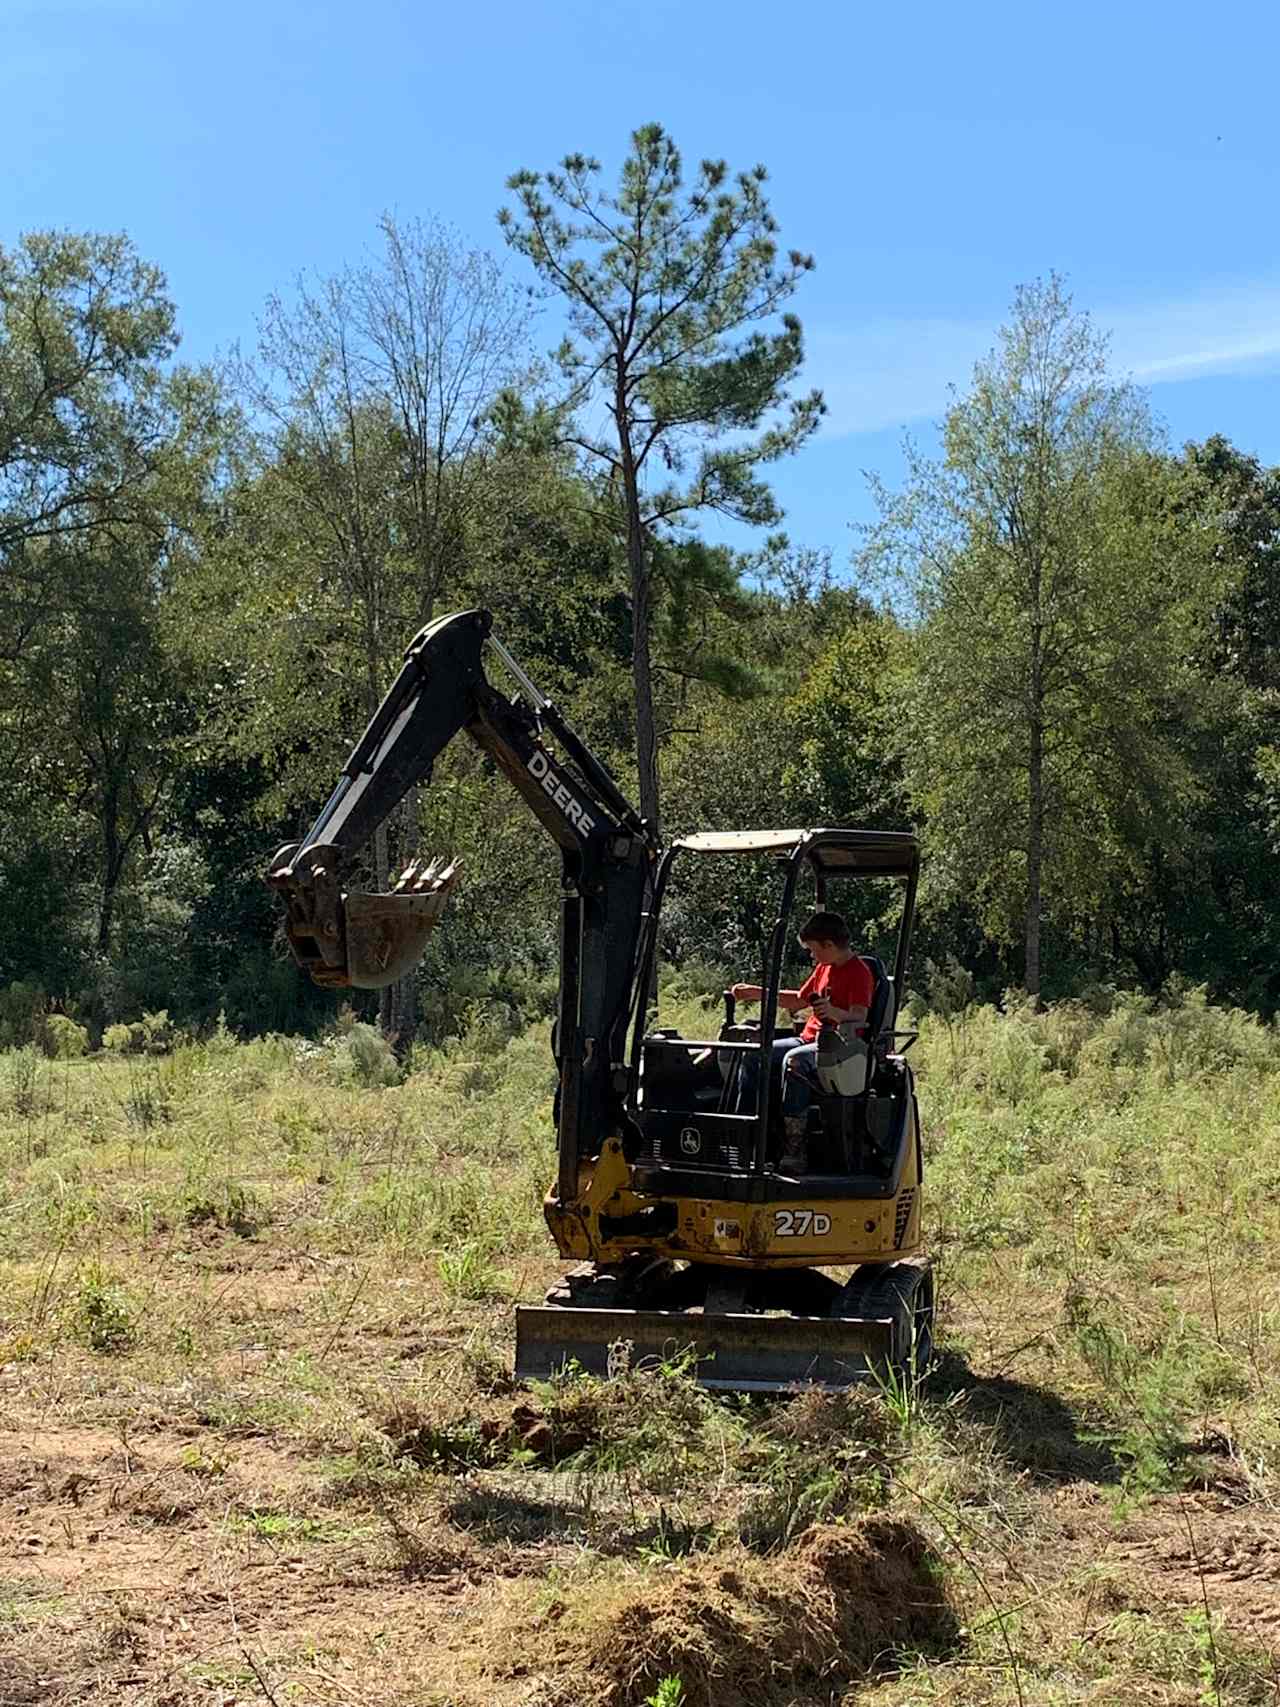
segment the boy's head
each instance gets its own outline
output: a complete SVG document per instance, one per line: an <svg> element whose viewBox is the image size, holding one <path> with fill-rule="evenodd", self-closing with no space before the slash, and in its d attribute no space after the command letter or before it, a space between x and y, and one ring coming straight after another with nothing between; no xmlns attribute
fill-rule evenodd
<svg viewBox="0 0 1280 1707"><path fill-rule="evenodd" d="M850 950L851 936L848 925L842 916L832 912L818 911L808 917L798 932L798 940L809 952L815 964L838 962L846 958Z"/></svg>

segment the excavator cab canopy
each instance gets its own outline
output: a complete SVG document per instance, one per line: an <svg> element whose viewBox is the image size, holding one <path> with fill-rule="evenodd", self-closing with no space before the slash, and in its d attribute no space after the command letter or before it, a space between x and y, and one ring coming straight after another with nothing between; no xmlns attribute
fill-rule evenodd
<svg viewBox="0 0 1280 1707"><path fill-rule="evenodd" d="M895 1137L907 1118L905 1077L893 1062L896 1014L908 962L919 867L919 843L910 832L838 828L798 828L697 833L672 842L659 862L653 903L642 940L631 1046L629 1110L638 1139L637 1158L654 1189L707 1190L706 1172L721 1176L715 1189L725 1195L764 1200L810 1189L812 1183L786 1182L776 1168L780 1119L776 1098L769 1093L776 1012L801 881L808 874L818 906L827 906L828 880L895 880L904 890L891 968L872 955L863 955L875 978L876 994L860 1039L881 1098L827 1096L825 1114L831 1137L825 1145L829 1189L836 1195L891 1195L903 1152ZM725 992L725 1024L717 1037L692 1038L670 1029L648 1030L646 993L653 987L663 906L674 867L684 859L713 855L776 860L782 868L782 894L766 941L759 1022L737 1023L732 995ZM752 1096L736 1093L750 1056L759 1060ZM870 1171L892 1156L895 1167L872 1179Z"/></svg>
<svg viewBox="0 0 1280 1707"><path fill-rule="evenodd" d="M919 868L918 838L907 832L823 828L750 831L704 832L677 839L673 848L699 854L772 853L779 857L807 858L816 870L827 872L857 871L865 875L910 878Z"/></svg>
<svg viewBox="0 0 1280 1707"><path fill-rule="evenodd" d="M783 898L768 959L774 976L766 981L766 1000L776 997L782 970L782 954L800 875L806 866L813 872L818 906L826 906L828 877L898 879L906 885L893 970L899 991L905 976L913 924L920 858L919 839L911 832L845 828L796 828L784 829L702 832L676 839L667 850L658 874L657 901L662 899L675 860L680 854L713 855L773 856L785 869ZM656 918L661 906L655 906L655 939L648 947L656 953Z"/></svg>

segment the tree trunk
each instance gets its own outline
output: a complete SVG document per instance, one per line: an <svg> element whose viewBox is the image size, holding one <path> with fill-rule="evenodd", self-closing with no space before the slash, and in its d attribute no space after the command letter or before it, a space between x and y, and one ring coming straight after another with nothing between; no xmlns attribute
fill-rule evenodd
<svg viewBox="0 0 1280 1707"><path fill-rule="evenodd" d="M100 899L96 951L105 958L109 953L114 915L114 905L123 863L122 857L109 853L106 859Z"/></svg>
<svg viewBox="0 0 1280 1707"><path fill-rule="evenodd" d="M659 827L659 789L656 723L653 700L650 647L650 586L638 489L638 477L625 417L625 398L620 385L615 404L622 460L627 522L627 554L631 594L633 639L633 676L636 717L636 748L641 816L649 821L656 834Z"/></svg>
<svg viewBox="0 0 1280 1707"><path fill-rule="evenodd" d="M1033 726L1031 737L1027 858L1027 886L1025 932L1025 961L1024 980L1026 989L1038 1008L1041 985L1040 947L1041 941L1043 841L1044 819L1043 784L1043 733L1037 720Z"/></svg>
<svg viewBox="0 0 1280 1707"><path fill-rule="evenodd" d="M1041 967L1040 963L1044 824L1044 789L1043 770L1044 750L1042 633L1037 610L1032 626L1030 717L1028 768L1028 813L1024 983L1028 994L1038 1008L1041 986ZM1040 579L1038 565L1033 574L1034 595L1038 606Z"/></svg>
<svg viewBox="0 0 1280 1707"><path fill-rule="evenodd" d="M390 885L389 831L388 824L385 820L375 828L373 840L375 890L379 893L386 893ZM396 1033L394 1006L394 984L382 988L378 994L379 1028L389 1041Z"/></svg>
<svg viewBox="0 0 1280 1707"><path fill-rule="evenodd" d="M116 790L112 787L105 791L100 813L100 820L103 842L103 870L96 946L99 955L106 957L110 951L115 899L126 856L126 847L121 841Z"/></svg>
<svg viewBox="0 0 1280 1707"><path fill-rule="evenodd" d="M398 1057L405 1057L416 1036L418 1020L416 966L389 987L390 1005L390 1019L389 1034L394 1036L394 1048ZM418 789L416 785L410 788L400 809L401 831L398 839L397 864L401 870L412 861L419 852L418 821Z"/></svg>

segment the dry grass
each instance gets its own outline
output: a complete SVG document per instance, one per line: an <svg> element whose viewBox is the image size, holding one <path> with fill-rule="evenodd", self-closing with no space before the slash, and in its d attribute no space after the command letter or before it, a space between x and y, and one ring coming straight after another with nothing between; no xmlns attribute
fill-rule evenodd
<svg viewBox="0 0 1280 1707"><path fill-rule="evenodd" d="M807 1528L792 1548L767 1560L732 1548L671 1571L657 1583L629 1584L583 1601L571 1612L576 1640L561 1633L556 1652L569 1675L564 1700L597 1700L609 1707L639 1707L666 1676L680 1677L688 1707L729 1707L745 1701L776 1707L801 1700L830 1701L833 1692L892 1663L902 1651L928 1649L944 1656L956 1641L956 1619L934 1567L933 1550L917 1527L902 1519L878 1515L841 1526L817 1525Z"/></svg>
<svg viewBox="0 0 1280 1707"><path fill-rule="evenodd" d="M989 1012L927 1023L919 1051L932 1241L942 1270L942 1357L919 1392L742 1400L706 1396L677 1369L515 1391L509 1379L511 1298L538 1296L557 1269L541 1226L552 1084L543 1032L510 1040L482 1030L417 1061L405 1083L362 1086L349 1048L219 1039L166 1056L56 1063L0 1058L0 1707L127 1700L146 1707L261 1701L637 1706L678 1677L687 1707L748 1699L804 1707L838 1703L1280 1703L1280 1527L1276 1512L1280 1361L1280 1053L1272 1033L1189 999L1167 1012Z"/></svg>

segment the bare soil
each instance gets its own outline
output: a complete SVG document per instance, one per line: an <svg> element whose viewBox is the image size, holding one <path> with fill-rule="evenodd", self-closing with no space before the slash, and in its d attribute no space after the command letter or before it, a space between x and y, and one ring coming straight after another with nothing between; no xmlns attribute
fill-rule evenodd
<svg viewBox="0 0 1280 1707"><path fill-rule="evenodd" d="M571 1584L577 1548L560 1524L504 1525L481 1542L464 1520L493 1496L492 1480L460 1474L452 1502L460 1527L351 1497L315 1448L278 1436L211 1429L188 1420L131 1431L9 1417L0 1459L0 1707L119 1702L141 1707L235 1707L252 1702L474 1704L639 1703L669 1672L683 1677L689 1707L749 1700L748 1680L780 1665L789 1689L754 1699L814 1702L840 1700L820 1679L852 1689L907 1600L914 1608L907 1635L940 1652L958 1639L952 1607L921 1569L920 1535L897 1519L872 1519L870 1528L813 1529L783 1561L713 1555L648 1579L622 1576L589 1623L578 1618ZM1040 1491L1035 1546L1013 1551L1011 1564L1047 1586L1077 1577L1083 1637L1125 1608L1207 1610L1218 1627L1270 1656L1280 1677L1280 1523L1273 1513L1240 1508L1229 1490L1161 1497L1118 1521L1096 1485L1085 1480ZM1015 1588L997 1562L987 1569L1003 1595ZM495 1407L520 1421L519 1399Z"/></svg>

